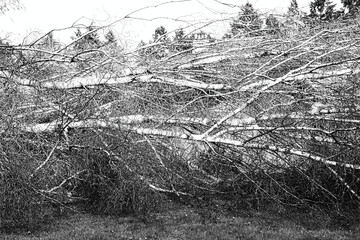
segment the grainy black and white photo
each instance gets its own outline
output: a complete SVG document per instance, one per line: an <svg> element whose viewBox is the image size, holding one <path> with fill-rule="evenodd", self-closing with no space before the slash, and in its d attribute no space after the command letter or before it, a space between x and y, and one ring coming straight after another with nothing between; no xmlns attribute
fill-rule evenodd
<svg viewBox="0 0 360 240"><path fill-rule="evenodd" d="M133 0L129 1L101 0L0 0L0 239L9 240L151 240L234 239L253 240L360 240L360 66L360 0Z"/></svg>

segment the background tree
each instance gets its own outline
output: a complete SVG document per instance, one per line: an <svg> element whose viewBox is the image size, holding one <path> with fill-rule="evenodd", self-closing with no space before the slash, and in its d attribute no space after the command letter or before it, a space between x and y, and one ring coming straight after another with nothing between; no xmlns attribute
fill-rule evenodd
<svg viewBox="0 0 360 240"><path fill-rule="evenodd" d="M96 27L91 24L91 25L85 28L86 31L83 34L80 28L77 28L76 32L74 33L76 37L72 37L72 39L79 39L74 43L74 48L80 51L94 49L100 48L101 47L103 43L102 43L96 30Z"/></svg>
<svg viewBox="0 0 360 240"><path fill-rule="evenodd" d="M72 60L78 62L78 68L85 70L89 66L88 63L96 59L100 59L102 54L98 49L105 45L100 39L100 37L97 31L97 27L92 24L85 28L85 32L83 33L80 28L77 28L74 34L75 36L71 38L75 41L73 45L73 49L76 53ZM78 61L81 57L82 61Z"/></svg>
<svg viewBox="0 0 360 240"><path fill-rule="evenodd" d="M20 0L0 0L0 14L4 14L4 13L13 9L21 9L22 7Z"/></svg>
<svg viewBox="0 0 360 240"><path fill-rule="evenodd" d="M156 28L154 33L153 36L153 41L156 42L167 42L169 41L169 37L168 36L167 31L164 26L160 26Z"/></svg>
<svg viewBox="0 0 360 240"><path fill-rule="evenodd" d="M352 16L356 14L359 10L360 6L360 0L341 0L342 4L343 4L344 8L348 10L348 15Z"/></svg>
<svg viewBox="0 0 360 240"><path fill-rule="evenodd" d="M164 26L160 26L156 28L155 31L153 35L153 42L155 45L147 50L151 52L152 57L157 58L155 59L160 59L164 58L168 54L170 47L169 48L170 39L168 35L168 33Z"/></svg>
<svg viewBox="0 0 360 240"><path fill-rule="evenodd" d="M286 20L284 24L283 23L284 28L283 32L288 34L291 35L297 32L304 27L307 20L306 14L302 11L299 8L298 4L296 0L292 0L288 9L286 16Z"/></svg>
<svg viewBox="0 0 360 240"><path fill-rule="evenodd" d="M280 28L281 26L279 21L273 14L269 14L271 15L268 15L265 21L266 29L268 34L274 35L275 34L280 33Z"/></svg>
<svg viewBox="0 0 360 240"><path fill-rule="evenodd" d="M39 42L39 44L42 44L44 48L51 50L53 50L61 44L59 42L55 40L53 32L50 32L46 34Z"/></svg>
<svg viewBox="0 0 360 240"><path fill-rule="evenodd" d="M232 37L243 33L249 35L254 36L259 35L259 29L260 31L262 25L262 21L260 18L260 14L255 9L251 3L247 2L246 4L241 6L237 18L230 24Z"/></svg>
<svg viewBox="0 0 360 240"><path fill-rule="evenodd" d="M178 41L186 39L185 38L185 30L184 32L183 28L178 28L180 29L175 30L175 35L173 39L174 41Z"/></svg>
<svg viewBox="0 0 360 240"><path fill-rule="evenodd" d="M116 44L117 40L115 35L113 31L112 30L108 30L108 31L105 35L106 44Z"/></svg>
<svg viewBox="0 0 360 240"><path fill-rule="evenodd" d="M153 48L152 41L147 42L149 43L145 43L145 41L141 40L137 46L137 53L140 58L140 65L145 65L146 67L149 63L150 59L155 58L155 48L154 46Z"/></svg>
<svg viewBox="0 0 360 240"><path fill-rule="evenodd" d="M288 9L287 14L287 15L292 16L296 16L300 14L300 11L298 5L297 0L292 0Z"/></svg>
<svg viewBox="0 0 360 240"><path fill-rule="evenodd" d="M188 50L192 48L193 47L191 41L192 43L192 40L186 37L185 32L182 28L175 30L175 35L173 39L174 45L173 49L179 52Z"/></svg>
<svg viewBox="0 0 360 240"><path fill-rule="evenodd" d="M146 44L142 39L137 46L137 49L140 49L137 51L140 56L145 57L147 54L148 56L148 54L145 47L145 49L143 48L147 45Z"/></svg>
<svg viewBox="0 0 360 240"><path fill-rule="evenodd" d="M310 13L309 15L311 18L323 21L329 21L334 20L336 16L334 8L335 8L336 4L334 4L329 0L315 0L311 2L310 3Z"/></svg>

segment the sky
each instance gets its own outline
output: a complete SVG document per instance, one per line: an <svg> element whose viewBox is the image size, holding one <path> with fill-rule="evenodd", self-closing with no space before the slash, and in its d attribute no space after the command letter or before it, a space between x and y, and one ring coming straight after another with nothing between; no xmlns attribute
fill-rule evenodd
<svg viewBox="0 0 360 240"><path fill-rule="evenodd" d="M51 0L20 0L22 5L21 10L12 10L0 16L0 38L5 38L9 41L14 44L22 42L30 42L40 36L54 29L61 29L68 28L72 26L87 26L93 22L96 26L103 26L112 23L111 28L124 45L138 42L141 40L149 41L156 27L163 25L169 32L181 27L185 28L190 26L189 31L207 25L205 29L208 31L220 36L229 28L229 18L236 16L240 6L244 4L248 1L257 9L263 13L279 13L286 12L291 0L121 0L63 0L59 1ZM74 35L75 28L58 31L54 33L55 38L64 43L72 41L70 37ZM309 0L298 0L299 7L304 11L308 11ZM340 0L332 0L340 7ZM207 26L209 22L214 23Z"/></svg>

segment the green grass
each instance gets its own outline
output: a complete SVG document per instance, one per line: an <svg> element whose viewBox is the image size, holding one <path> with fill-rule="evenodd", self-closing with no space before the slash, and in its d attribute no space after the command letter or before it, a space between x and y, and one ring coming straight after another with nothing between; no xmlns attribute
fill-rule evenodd
<svg viewBox="0 0 360 240"><path fill-rule="evenodd" d="M335 226L331 225L331 219L325 215L290 214L285 213L279 214L267 212L244 211L236 216L228 213L219 213L204 212L186 207L182 207L173 210L139 219L135 217L119 217L97 216L79 213L53 221L47 225L41 230L34 232L26 232L15 234L4 234L0 235L0 239L9 240L31 240L40 239L53 240L68 239L91 240L160 239L168 240L175 239L233 239L256 240L264 239L275 240L332 240L359 239L360 233L360 224L354 224L350 226L345 230L339 226Z"/></svg>

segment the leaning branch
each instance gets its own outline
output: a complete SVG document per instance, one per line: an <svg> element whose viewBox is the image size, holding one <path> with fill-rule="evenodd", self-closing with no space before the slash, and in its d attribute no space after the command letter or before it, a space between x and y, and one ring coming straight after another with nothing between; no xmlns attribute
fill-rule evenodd
<svg viewBox="0 0 360 240"><path fill-rule="evenodd" d="M206 136L195 134L193 134L174 129L169 130L153 128L149 127L142 127L130 125L121 125L115 122L110 121L96 120L89 120L85 121L73 122L68 127L77 128L106 128L127 130L135 132L142 135L149 135L166 137L183 139L213 143L219 143L241 147L246 148L251 148L258 149L269 150L282 153L294 155L302 157L326 164L335 166L339 166L353 169L360 170L360 165L341 163L334 161L327 160L319 156L314 155L307 152L295 149L269 145L249 144L241 140L230 138L222 137ZM54 123L50 124L39 124L32 127L28 126L27 130L34 132L52 131L58 126Z"/></svg>
<svg viewBox="0 0 360 240"><path fill-rule="evenodd" d="M168 77L163 77L153 74L144 74L142 75L130 75L119 77L105 77L100 79L95 76L81 77L75 77L71 79L67 80L59 80L43 82L35 82L31 80L25 79L16 79L15 81L20 85L35 87L39 87L47 89L71 89L88 87L97 87L107 85L113 85L126 84L138 82L145 83L158 83L182 87L187 87L199 89L210 90L224 90L231 89L231 86L224 84L215 84L207 83L199 81L192 81L190 77L185 77L188 79L180 79Z"/></svg>

